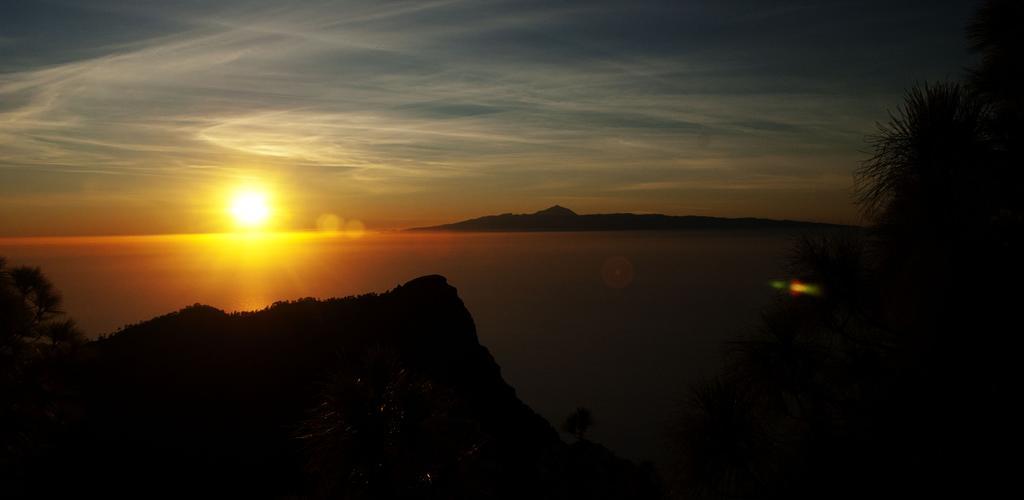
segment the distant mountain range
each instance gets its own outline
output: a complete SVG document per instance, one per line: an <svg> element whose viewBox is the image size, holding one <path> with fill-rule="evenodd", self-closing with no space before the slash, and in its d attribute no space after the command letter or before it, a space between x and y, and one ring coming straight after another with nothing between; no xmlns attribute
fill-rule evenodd
<svg viewBox="0 0 1024 500"><path fill-rule="evenodd" d="M827 228L845 227L839 225L814 222L752 218L728 218L701 216L672 216L660 214L611 213L607 214L579 214L558 204L549 208L530 214L506 214L486 216L448 224L410 229L410 231L468 231L491 232L514 231L605 231L703 229Z"/></svg>

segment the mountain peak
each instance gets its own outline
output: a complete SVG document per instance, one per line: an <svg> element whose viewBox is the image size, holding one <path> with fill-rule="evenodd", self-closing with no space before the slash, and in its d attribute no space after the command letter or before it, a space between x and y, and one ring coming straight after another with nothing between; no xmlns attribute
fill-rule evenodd
<svg viewBox="0 0 1024 500"><path fill-rule="evenodd" d="M577 214L573 211L567 208L563 207L559 205L555 205L551 207L534 213L533 215L550 216L576 216Z"/></svg>
<svg viewBox="0 0 1024 500"><path fill-rule="evenodd" d="M642 230L729 229L750 229L765 228L788 229L839 227L835 225L800 221L747 218L723 218L703 216L672 216L660 214L643 214L621 213L593 214L580 215L569 209L559 205L555 205L549 208L528 214L509 213L485 216L444 225L411 229L421 231L480 231L484 232L499 231L604 231Z"/></svg>

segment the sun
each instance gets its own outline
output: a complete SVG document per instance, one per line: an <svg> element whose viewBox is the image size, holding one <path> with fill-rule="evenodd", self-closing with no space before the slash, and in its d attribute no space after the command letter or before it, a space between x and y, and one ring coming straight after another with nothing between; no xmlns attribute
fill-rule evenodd
<svg viewBox="0 0 1024 500"><path fill-rule="evenodd" d="M263 226L272 214L266 193L255 191L245 191L237 194L232 198L229 208L229 211L237 224L242 227L247 228L257 228Z"/></svg>

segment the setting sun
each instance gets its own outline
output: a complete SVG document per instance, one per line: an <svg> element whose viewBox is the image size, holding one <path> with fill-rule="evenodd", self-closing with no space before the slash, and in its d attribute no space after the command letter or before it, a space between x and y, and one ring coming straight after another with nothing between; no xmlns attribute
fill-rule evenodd
<svg viewBox="0 0 1024 500"><path fill-rule="evenodd" d="M123 497L151 490L162 496L444 498L730 498L997 495L1020 488L1008 442L1022 427L1008 401L1022 389L1012 374L1024 358L1007 333L1020 326L1024 271L1024 0L889 1L733 0L251 1L0 0L0 465L0 498Z"/></svg>
<svg viewBox="0 0 1024 500"><path fill-rule="evenodd" d="M231 200L229 211L239 226L250 228L255 228L264 225L270 215L271 210L265 193L248 191L239 193Z"/></svg>

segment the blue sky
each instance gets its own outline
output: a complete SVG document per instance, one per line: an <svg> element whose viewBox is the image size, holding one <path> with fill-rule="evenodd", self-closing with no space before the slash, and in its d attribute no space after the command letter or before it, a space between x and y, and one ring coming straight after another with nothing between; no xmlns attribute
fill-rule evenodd
<svg viewBox="0 0 1024 500"><path fill-rule="evenodd" d="M499 212L533 211L557 203L585 212L624 211L858 221L850 200L851 172L866 155L864 138L915 82L960 78L973 58L965 51L964 26L976 2L788 1L466 1L71 1L65 2L0 0L0 235L183 232L214 230L219 193L245 182L271 186L291 228L309 227L323 212L363 220L372 228L404 227Z"/></svg>

